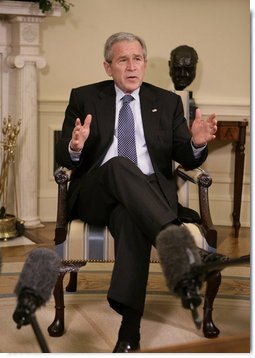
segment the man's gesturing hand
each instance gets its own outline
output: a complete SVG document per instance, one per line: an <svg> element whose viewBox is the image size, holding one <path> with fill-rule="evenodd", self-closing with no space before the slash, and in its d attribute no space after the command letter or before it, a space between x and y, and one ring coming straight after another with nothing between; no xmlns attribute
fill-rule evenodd
<svg viewBox="0 0 255 358"><path fill-rule="evenodd" d="M88 137L90 132L90 126L92 119L92 115L90 114L89 113L86 117L83 125L81 125L81 122L79 118L77 118L75 124L75 128L73 129L71 142L70 145L72 150L75 151L81 151L84 145L84 144Z"/></svg>
<svg viewBox="0 0 255 358"><path fill-rule="evenodd" d="M196 147L200 147L204 145L208 142L214 139L215 139L216 135L215 136L217 129L217 122L215 113L211 114L207 119L203 120L202 117L200 109L196 108L196 116L191 128L192 136L192 140L194 144Z"/></svg>

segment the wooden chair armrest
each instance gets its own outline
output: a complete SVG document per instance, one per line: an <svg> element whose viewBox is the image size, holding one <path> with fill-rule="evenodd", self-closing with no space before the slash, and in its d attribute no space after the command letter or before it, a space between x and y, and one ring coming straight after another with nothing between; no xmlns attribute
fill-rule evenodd
<svg viewBox="0 0 255 358"><path fill-rule="evenodd" d="M67 183L70 179L72 171L64 167L60 167L55 171L54 176L55 180L58 185Z"/></svg>
<svg viewBox="0 0 255 358"><path fill-rule="evenodd" d="M67 226L68 222L67 217L67 189L71 174L71 171L66 168L62 167L61 167L56 170L54 174L55 180L58 185L58 189L57 210L57 214L55 232L55 236L54 240L56 245L63 243L65 241L67 232Z"/></svg>
<svg viewBox="0 0 255 358"><path fill-rule="evenodd" d="M217 246L217 232L214 226L212 221L210 212L209 201L208 190L212 183L212 179L208 172L199 167L193 170L185 170L180 164L176 169L177 176L178 174L183 180L187 180L194 184L198 185L199 205L200 214L201 220L201 227L204 233L206 239L208 243L211 247L216 248Z"/></svg>
<svg viewBox="0 0 255 358"><path fill-rule="evenodd" d="M192 170L185 170L180 164L176 169L176 171L177 175L181 177L182 179L187 180L195 184L199 184L200 181L202 181L204 185L208 187L212 184L212 180L208 172L199 167Z"/></svg>

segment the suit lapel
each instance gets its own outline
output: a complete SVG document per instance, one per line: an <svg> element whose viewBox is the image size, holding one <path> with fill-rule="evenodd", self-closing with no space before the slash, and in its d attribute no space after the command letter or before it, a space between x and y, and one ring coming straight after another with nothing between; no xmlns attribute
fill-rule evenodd
<svg viewBox="0 0 255 358"><path fill-rule="evenodd" d="M99 136L100 134L102 148L108 147L111 143L113 138L115 121L115 99L116 97L114 87L112 83L109 83L106 88L100 91L98 95L96 107L97 109L98 124Z"/></svg>
<svg viewBox="0 0 255 358"><path fill-rule="evenodd" d="M140 92L140 96L141 110L143 125L145 138L148 146L149 144L150 138L152 138L156 132L158 128L160 121L160 114L158 106L158 102L156 97L148 88L143 85L142 86Z"/></svg>
<svg viewBox="0 0 255 358"><path fill-rule="evenodd" d="M98 129L101 140L101 148L105 151L110 145L112 143L114 131L115 119L116 96L113 82L109 82L99 91L96 99L97 103L96 103L98 122ZM157 98L154 93L147 86L143 84L140 91L140 99L142 118L144 130L145 139L149 150L151 139L152 141L157 132L159 126L160 120L160 111L158 107L158 102Z"/></svg>

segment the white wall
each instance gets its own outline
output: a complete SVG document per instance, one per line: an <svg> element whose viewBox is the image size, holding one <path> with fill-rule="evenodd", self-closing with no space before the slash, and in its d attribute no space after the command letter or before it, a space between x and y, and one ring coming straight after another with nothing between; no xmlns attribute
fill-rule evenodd
<svg viewBox="0 0 255 358"><path fill-rule="evenodd" d="M52 177L52 144L53 130L61 128L64 114L71 88L106 79L102 64L103 60L103 48L106 38L116 31L129 31L138 34L144 38L147 44L149 64L145 80L161 87L170 89L172 85L168 69L168 61L171 50L182 43L195 47L199 57L196 80L187 89L193 90L193 96L205 115L213 111L218 114L218 119L238 120L249 117L250 93L250 9L248 0L132 0L128 1L120 0L71 0L74 5L68 13L63 12L60 18L47 17L41 27L41 35L42 49L49 65L39 73L40 147L40 194L39 200L41 220L54 220L56 205L56 186ZM233 185L234 157L232 144L216 142L210 146L210 153L205 166L211 173L214 183L210 195L211 207L214 223L224 225L231 225L231 216L233 197ZM241 214L241 224L246 226L250 224L249 200L250 182L250 162L249 158L250 146L249 128L248 127L246 150L243 198ZM192 190L190 196L192 205L197 206L196 194Z"/></svg>
<svg viewBox="0 0 255 358"><path fill-rule="evenodd" d="M47 18L42 25L42 46L49 65L42 71L40 77L39 96L41 100L67 100L71 87L102 80L106 78L102 65L103 57L103 46L106 38L114 32L123 31L128 31L136 33L143 37L147 43L149 64L146 80L165 88L169 87L170 81L167 62L171 50L181 44L187 44L195 48L199 57L198 71L196 79L191 86L196 98L200 102L249 104L249 40L250 25L249 20L249 0L128 0L76 0L69 13L63 13L61 18Z"/></svg>

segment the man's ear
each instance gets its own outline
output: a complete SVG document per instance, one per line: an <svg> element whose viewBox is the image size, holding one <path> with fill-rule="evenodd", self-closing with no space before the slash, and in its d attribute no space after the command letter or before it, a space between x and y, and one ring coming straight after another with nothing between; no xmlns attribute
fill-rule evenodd
<svg viewBox="0 0 255 358"><path fill-rule="evenodd" d="M109 76L111 77L112 75L111 65L107 62L105 60L103 64L104 66L104 68L106 72L108 75Z"/></svg>

